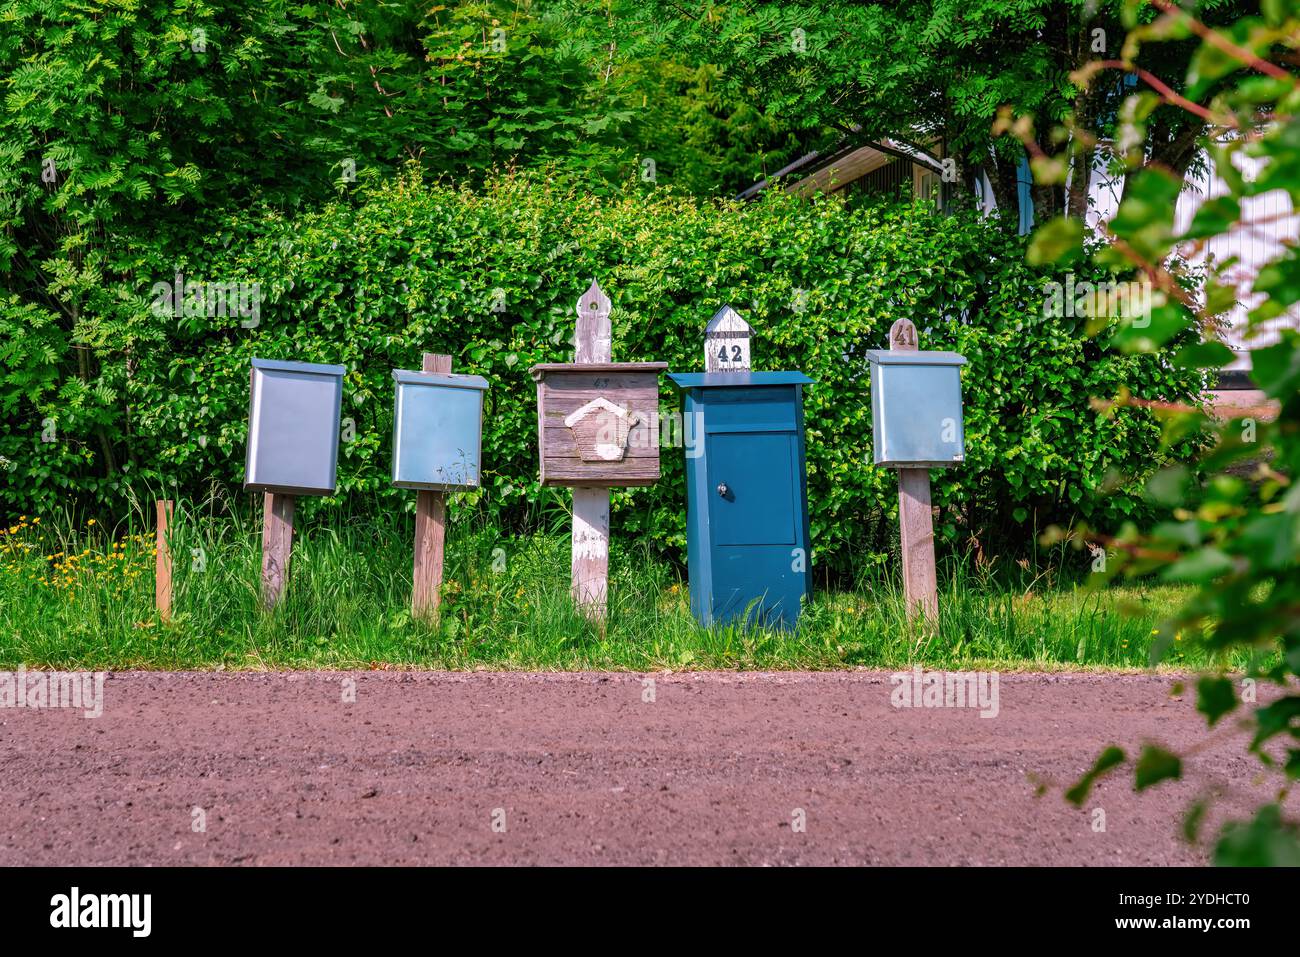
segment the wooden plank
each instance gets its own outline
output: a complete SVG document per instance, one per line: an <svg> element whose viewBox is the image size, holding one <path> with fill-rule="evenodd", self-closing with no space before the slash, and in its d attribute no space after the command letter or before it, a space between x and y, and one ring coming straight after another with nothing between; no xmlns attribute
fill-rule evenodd
<svg viewBox="0 0 1300 957"><path fill-rule="evenodd" d="M928 468L899 468L899 519L905 602L909 617L914 617L919 612L937 625L938 618L937 583L929 474ZM899 319L891 327L889 335L891 351L915 351L919 348L916 328L909 319Z"/></svg>
<svg viewBox="0 0 1300 957"><path fill-rule="evenodd" d="M929 475L928 468L899 468L898 472L899 484L899 514L905 602L910 616L914 616L918 610L936 623L938 619L937 584Z"/></svg>
<svg viewBox="0 0 1300 957"><path fill-rule="evenodd" d="M658 444L659 428L650 429L645 423L638 423L629 430L628 442L623 459L648 459L657 461L659 457ZM544 439L547 444L548 452L547 458L553 461L564 460L582 461L574 434L570 429L562 425L556 427L548 425L544 430Z"/></svg>
<svg viewBox="0 0 1300 957"><path fill-rule="evenodd" d="M665 362L655 361L651 362L643 362L567 363L542 363L529 367L535 381L544 377L549 378L555 374L581 376L612 372L658 372L666 370L670 364Z"/></svg>
<svg viewBox="0 0 1300 957"><path fill-rule="evenodd" d="M610 490L605 487L578 486L573 488L572 579L571 589L574 600L587 616L596 619L604 619L607 611L607 597Z"/></svg>
<svg viewBox="0 0 1300 957"><path fill-rule="evenodd" d="M282 599L289 577L292 546L295 497L289 494L266 492L264 496L264 506L262 552L262 605L268 611L274 608Z"/></svg>
<svg viewBox="0 0 1300 957"><path fill-rule="evenodd" d="M412 615L416 618L436 618L439 610L441 585L443 580L446 521L446 493L441 491L417 490L412 602ZM424 353L422 368L423 372L448 373L452 372L452 357L448 355Z"/></svg>
<svg viewBox="0 0 1300 957"><path fill-rule="evenodd" d="M164 624L172 619L172 569L173 565L168 537L174 510L173 500L156 500L157 521L156 526L156 564L155 603L160 619Z"/></svg>
<svg viewBox="0 0 1300 957"><path fill-rule="evenodd" d="M575 487L573 494L573 527L571 547L571 590L578 607L590 618L603 622L607 612L610 490L606 487ZM575 339L575 362L580 363L612 363L611 302L593 279L592 285L579 300Z"/></svg>

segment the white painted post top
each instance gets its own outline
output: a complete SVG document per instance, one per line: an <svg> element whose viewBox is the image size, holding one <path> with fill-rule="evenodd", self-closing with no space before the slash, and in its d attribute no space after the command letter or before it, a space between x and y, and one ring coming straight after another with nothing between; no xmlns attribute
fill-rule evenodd
<svg viewBox="0 0 1300 957"><path fill-rule="evenodd" d="M612 328L610 319L611 301L594 278L591 286L579 299L576 306L578 316L575 333L575 362L580 364L593 363L608 363L612 361Z"/></svg>
<svg viewBox="0 0 1300 957"><path fill-rule="evenodd" d="M724 305L714 315L706 326L704 340L705 372L715 372L750 371L752 367L751 354L752 327L729 305Z"/></svg>

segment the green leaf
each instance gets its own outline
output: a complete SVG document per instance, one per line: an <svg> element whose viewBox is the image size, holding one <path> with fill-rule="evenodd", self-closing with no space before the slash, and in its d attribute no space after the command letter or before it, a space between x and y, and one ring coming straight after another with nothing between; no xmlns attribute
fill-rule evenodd
<svg viewBox="0 0 1300 957"><path fill-rule="evenodd" d="M1137 762L1135 769L1135 788L1140 791L1150 787L1164 780L1181 778L1182 768L1181 759L1176 755L1155 745L1146 745Z"/></svg>
<svg viewBox="0 0 1300 957"><path fill-rule="evenodd" d="M1065 793L1065 799L1077 806L1081 806L1088 796L1095 782L1119 765L1123 763L1126 757L1123 750L1115 746L1109 746L1099 755L1091 769L1087 772L1069 789Z"/></svg>
<svg viewBox="0 0 1300 957"><path fill-rule="evenodd" d="M1039 228L1034 234L1026 256L1028 263L1037 266L1051 264L1066 265L1082 257L1083 249L1084 225L1080 220L1064 217L1056 217Z"/></svg>
<svg viewBox="0 0 1300 957"><path fill-rule="evenodd" d="M1186 345L1175 354L1174 361L1182 367L1195 369L1220 368L1234 362L1236 357L1232 350L1220 342L1203 342Z"/></svg>
<svg viewBox="0 0 1300 957"><path fill-rule="evenodd" d="M1203 676L1197 682L1197 710L1206 716L1208 725L1212 727L1221 717L1235 709L1238 702L1232 682L1225 677Z"/></svg>
<svg viewBox="0 0 1300 957"><path fill-rule="evenodd" d="M1211 546L1200 549L1178 560L1164 570L1162 577L1168 581L1181 581L1204 583L1211 581L1231 571L1234 566L1232 559L1220 549Z"/></svg>
<svg viewBox="0 0 1300 957"><path fill-rule="evenodd" d="M1253 818L1247 823L1235 821L1226 825L1214 853L1214 865L1224 867L1300 867L1300 837L1294 824L1284 820L1279 805L1270 803L1258 808Z"/></svg>

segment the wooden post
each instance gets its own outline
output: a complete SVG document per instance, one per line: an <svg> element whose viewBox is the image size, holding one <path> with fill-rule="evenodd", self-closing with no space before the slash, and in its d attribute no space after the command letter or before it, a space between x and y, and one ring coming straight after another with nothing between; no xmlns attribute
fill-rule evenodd
<svg viewBox="0 0 1300 957"><path fill-rule="evenodd" d="M266 492L264 496L264 508L262 554L262 605L268 611L274 608L282 598L289 577L290 559L292 546L295 497L289 494Z"/></svg>
<svg viewBox="0 0 1300 957"><path fill-rule="evenodd" d="M446 515L446 493L441 491L417 490L412 602L412 616L416 618L433 619L438 615L443 577ZM451 373L453 360L450 355L423 353L422 371L433 373Z"/></svg>
<svg viewBox="0 0 1300 957"><path fill-rule="evenodd" d="M172 500L156 500L157 519L156 528L156 563L155 604L161 622L166 623L172 619L172 562L168 539L174 504Z"/></svg>
<svg viewBox="0 0 1300 957"><path fill-rule="evenodd" d="M583 613L593 620L603 621L607 611L610 493L609 487L579 486L573 489L573 528L571 546L571 590L573 598ZM612 328L610 320L611 301L594 281L577 303L578 316L575 337L575 363L612 363Z"/></svg>
<svg viewBox="0 0 1300 957"><path fill-rule="evenodd" d="M909 617L915 617L918 610L937 625L938 619L937 583L929 474L928 468L898 468L900 537L905 601ZM901 319L893 324L890 331L890 350L914 351L918 349L917 332L911 320Z"/></svg>

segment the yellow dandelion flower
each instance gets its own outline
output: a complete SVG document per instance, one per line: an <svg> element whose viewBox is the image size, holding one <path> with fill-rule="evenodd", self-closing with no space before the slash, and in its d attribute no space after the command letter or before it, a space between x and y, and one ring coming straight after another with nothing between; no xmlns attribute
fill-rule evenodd
<svg viewBox="0 0 1300 957"><path fill-rule="evenodd" d="M87 526L92 526L96 524L96 519L92 518L87 521Z"/></svg>

